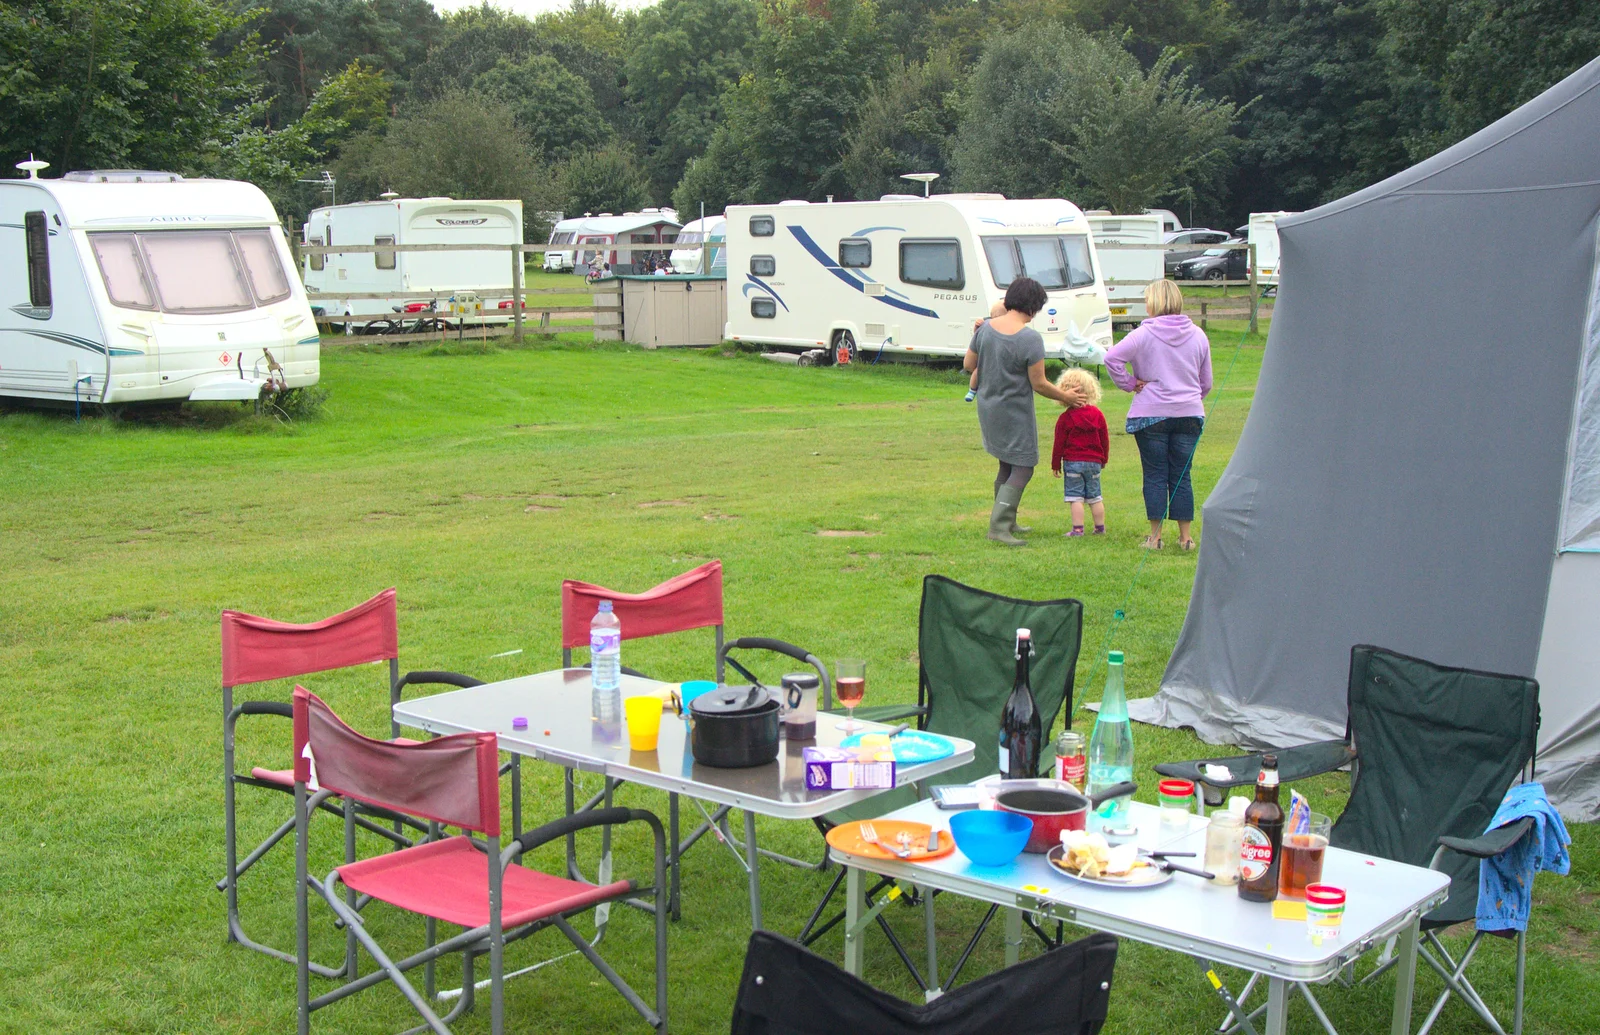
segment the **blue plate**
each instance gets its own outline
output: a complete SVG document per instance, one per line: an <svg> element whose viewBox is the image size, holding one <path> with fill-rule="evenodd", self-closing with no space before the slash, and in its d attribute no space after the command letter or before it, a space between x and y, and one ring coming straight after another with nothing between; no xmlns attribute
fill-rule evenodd
<svg viewBox="0 0 1600 1035"><path fill-rule="evenodd" d="M890 742L896 762L902 765L916 765L943 759L956 753L953 742L941 736L914 730L907 730L892 738ZM859 746L863 734L857 732L840 741L840 746L847 749Z"/></svg>

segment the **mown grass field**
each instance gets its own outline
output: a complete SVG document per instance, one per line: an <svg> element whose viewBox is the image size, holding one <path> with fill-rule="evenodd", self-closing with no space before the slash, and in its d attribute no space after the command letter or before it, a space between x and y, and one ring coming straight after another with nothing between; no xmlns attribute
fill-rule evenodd
<svg viewBox="0 0 1600 1035"><path fill-rule="evenodd" d="M0 1031L232 1033L293 1030L293 968L226 943L223 897L212 888L222 864L218 612L228 606L297 622L332 614L391 584L399 589L402 668L458 669L492 681L559 663L559 580L572 576L636 591L713 556L724 560L729 635L774 635L831 656L870 659L869 703L914 699L919 580L935 572L1012 596L1079 596L1087 605L1079 701L1097 699L1105 644L1127 651L1131 694L1152 694L1186 608L1195 555L1143 553L1138 461L1132 439L1115 431L1105 482L1111 535L1064 541L1067 515L1045 470L1023 501L1034 545L1007 551L984 540L992 474L959 373L890 366L803 370L721 352L655 352L561 341L513 349L465 345L396 347L328 340L322 414L291 425L222 408L120 422L14 409L0 414L0 534L8 561L0 573L0 779L6 818L0 837ZM683 919L670 930L672 1029L681 1032L725 1031L749 926L742 871L724 848L704 842L686 858ZM1600 893L1600 836L1578 827L1571 878L1540 878L1529 973L1529 1032L1572 1032L1591 1028L1600 990L1595 896ZM1204 1032L1221 1017L1191 961L1124 941L1108 1032ZM560 1033L646 1030L582 959L572 957L508 986L509 1030ZM1212 325L1220 383L1194 472L1202 497L1219 477L1249 409L1263 345ZM247 926L271 941L292 944L291 853L276 851L243 882ZM386 730L384 671L369 667L304 680L362 729ZM381 986L315 1015L315 1031L397 1032L415 1021L399 994ZM626 645L625 663L671 680L710 673L710 631ZM768 926L796 933L830 876L763 864ZM1343 1032L1387 1032L1389 979L1322 999ZM625 976L648 988L648 918L624 910L602 946ZM1211 752L1186 733L1138 728L1140 798L1153 801L1150 763ZM244 724L241 764L287 765L287 724L269 717ZM251 845L286 815L282 796L242 791L243 842ZM1511 953L1493 944L1483 950L1480 986L1497 1009L1510 1003ZM533 821L559 814L559 773L534 763L526 768ZM819 850L809 824L761 821L763 844L810 857ZM953 900L939 909L947 967L981 909ZM392 947L420 947L421 924L375 906L367 920ZM868 979L905 996L913 992L881 938L868 946ZM550 932L515 947L512 965L538 960L566 944ZM1345 800L1343 775L1303 787L1329 812ZM622 837L619 871L644 873L645 841ZM333 823L321 823L312 863L325 870L336 856ZM1479 1022L1452 1003L1436 1031L1477 1033ZM319 913L313 949L327 959L343 942ZM997 926L968 973L995 967L1002 953ZM893 922L918 944L921 912L892 908ZM663 796L627 787L621 801L666 812ZM1112 391L1103 406L1119 429L1126 398ZM1419 976L1418 1020L1439 982ZM458 1030L488 1030L487 1003ZM1290 1029L1318 1030L1302 1006ZM817 947L838 960L837 931ZM546 850L532 862L552 870L559 858ZM251 694L283 699L287 684ZM1128 618L1107 636L1115 608Z"/></svg>

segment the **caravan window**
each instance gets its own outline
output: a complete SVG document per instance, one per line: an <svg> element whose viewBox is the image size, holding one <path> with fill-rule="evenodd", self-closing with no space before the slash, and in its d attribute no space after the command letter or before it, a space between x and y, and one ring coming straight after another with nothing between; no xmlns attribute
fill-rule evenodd
<svg viewBox="0 0 1600 1035"><path fill-rule="evenodd" d="M750 304L751 314L754 318L764 319L772 319L776 317L776 302L771 298L753 297Z"/></svg>
<svg viewBox="0 0 1600 1035"><path fill-rule="evenodd" d="M140 234L141 243L156 290L166 312L223 312L253 308L253 299L232 245L232 235L226 231L177 231Z"/></svg>
<svg viewBox="0 0 1600 1035"><path fill-rule="evenodd" d="M985 237L984 246L996 287L1006 287L1019 276L1030 276L1048 290L1085 287L1095 282L1088 237L1081 235L1045 236L1044 235L1021 237Z"/></svg>
<svg viewBox="0 0 1600 1035"><path fill-rule="evenodd" d="M572 242L573 238L573 231L557 231L552 234L548 244L567 244Z"/></svg>
<svg viewBox="0 0 1600 1035"><path fill-rule="evenodd" d="M758 276L775 276L775 257L768 255L753 255L750 260L750 274Z"/></svg>
<svg viewBox="0 0 1600 1035"><path fill-rule="evenodd" d="M749 220L749 232L752 237L772 237L775 233L775 221L773 216L765 215L763 216L752 216Z"/></svg>
<svg viewBox="0 0 1600 1035"><path fill-rule="evenodd" d="M133 234L92 234L89 238L111 302L116 306L143 309L155 309L155 299L141 260L136 239Z"/></svg>
<svg viewBox="0 0 1600 1035"><path fill-rule="evenodd" d="M290 283L277 249L269 230L235 232L235 236L252 289L259 304L267 304L283 300L290 295Z"/></svg>
<svg viewBox="0 0 1600 1035"><path fill-rule="evenodd" d="M45 212L40 210L26 212L24 218L26 253L29 284L30 306L40 309L50 309L52 300L48 245L48 225Z"/></svg>
<svg viewBox="0 0 1600 1035"><path fill-rule="evenodd" d="M309 266L310 270L319 272L325 269L326 256L322 253L314 253L309 256ZM321 246L324 242L323 238L319 236L308 237L308 243L315 246Z"/></svg>
<svg viewBox="0 0 1600 1035"><path fill-rule="evenodd" d="M932 287L958 290L964 286L964 276L959 241L911 241L903 240L899 247L900 278L902 282Z"/></svg>
<svg viewBox="0 0 1600 1035"><path fill-rule="evenodd" d="M871 266L872 260L872 245L870 240L860 239L841 240L838 247L838 259L841 267L850 268L867 268Z"/></svg>
<svg viewBox="0 0 1600 1035"><path fill-rule="evenodd" d="M396 270L396 252L392 250L374 252L375 268L379 270ZM393 245L395 241L395 236L376 236L373 241L374 245Z"/></svg>

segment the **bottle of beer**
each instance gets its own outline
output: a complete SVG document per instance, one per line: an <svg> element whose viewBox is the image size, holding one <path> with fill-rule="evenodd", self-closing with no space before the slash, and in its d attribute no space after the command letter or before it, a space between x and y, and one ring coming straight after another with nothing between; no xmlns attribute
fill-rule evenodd
<svg viewBox="0 0 1600 1035"><path fill-rule="evenodd" d="M1276 755L1268 754L1263 756L1254 800L1245 812L1240 864L1239 896L1248 901L1269 902L1277 898L1284 820L1284 813L1279 803L1279 781Z"/></svg>
<svg viewBox="0 0 1600 1035"><path fill-rule="evenodd" d="M1005 704L1001 719L999 750L999 771L1004 779L1032 779L1038 777L1042 743L1041 717L1029 680L1029 666L1032 649L1030 629L1017 629L1016 650L1016 674L1013 688Z"/></svg>

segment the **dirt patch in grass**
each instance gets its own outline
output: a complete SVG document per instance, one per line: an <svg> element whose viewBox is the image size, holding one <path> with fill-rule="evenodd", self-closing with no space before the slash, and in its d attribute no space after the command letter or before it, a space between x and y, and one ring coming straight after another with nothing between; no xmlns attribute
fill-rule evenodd
<svg viewBox="0 0 1600 1035"><path fill-rule="evenodd" d="M558 512L562 508L537 504L530 504L524 507L524 513L551 512Z"/></svg>
<svg viewBox="0 0 1600 1035"><path fill-rule="evenodd" d="M363 515L363 520L368 521L379 521L394 518L406 517L407 515L399 513L378 510L380 511L373 511Z"/></svg>
<svg viewBox="0 0 1600 1035"><path fill-rule="evenodd" d="M673 500L665 500L651 501L637 504L638 509L645 509L661 507L688 507L688 501L672 499Z"/></svg>
<svg viewBox="0 0 1600 1035"><path fill-rule="evenodd" d="M108 613L97 620L100 624L115 625L141 623L170 618L170 612L151 608L139 608L131 610Z"/></svg>
<svg viewBox="0 0 1600 1035"><path fill-rule="evenodd" d="M818 530L815 534L822 537L870 537L879 535L882 533L872 531L862 530L842 530L827 529L823 530Z"/></svg>

